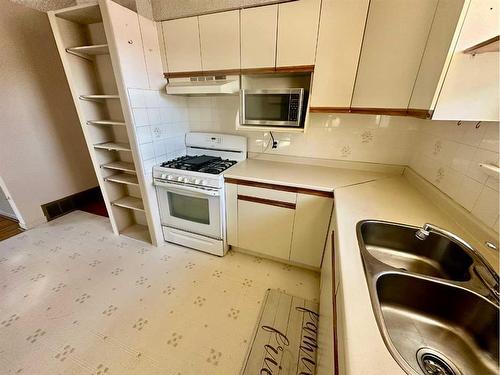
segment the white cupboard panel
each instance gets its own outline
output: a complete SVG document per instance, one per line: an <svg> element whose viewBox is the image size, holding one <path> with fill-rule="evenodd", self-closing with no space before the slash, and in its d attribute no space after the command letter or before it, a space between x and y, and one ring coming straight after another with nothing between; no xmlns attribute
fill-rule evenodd
<svg viewBox="0 0 500 375"><path fill-rule="evenodd" d="M200 16L199 17L200 38L202 62L202 68L204 71L215 70L236 69L240 69L240 52L239 19L239 10L224 12Z"/></svg>
<svg viewBox="0 0 500 375"><path fill-rule="evenodd" d="M464 50L499 34L499 5L497 0L472 0L469 7L451 62L443 83L432 118L439 120L499 121L499 79L499 52L495 52L473 55L463 53Z"/></svg>
<svg viewBox="0 0 500 375"><path fill-rule="evenodd" d="M238 247L271 256L288 260L289 258L295 210L287 208L252 202L242 200L238 200Z"/></svg>
<svg viewBox="0 0 500 375"><path fill-rule="evenodd" d="M152 89L159 90L163 88L166 82L163 76L163 69L157 30L154 22L144 17L139 15L139 23L142 36L144 57L146 65L149 84L149 88Z"/></svg>
<svg viewBox="0 0 500 375"><path fill-rule="evenodd" d="M296 262L319 268L321 264L333 204L333 199L314 195L302 194L297 194L297 202L292 243L290 255L290 260Z"/></svg>
<svg viewBox="0 0 500 375"><path fill-rule="evenodd" d="M170 72L202 71L200 47L199 32L198 17L189 17L180 19L166 21L162 22L164 40L168 67Z"/></svg>
<svg viewBox="0 0 500 375"><path fill-rule="evenodd" d="M237 192L238 186L234 184L225 184L226 214L226 232L226 236L228 244L232 246L238 246L238 213L237 196Z"/></svg>
<svg viewBox="0 0 500 375"><path fill-rule="evenodd" d="M141 32L139 25L138 15L132 11L114 2L107 2L107 7L110 17L110 24L117 50L119 59L118 63L121 69L125 87L131 88L142 88L149 87L149 83L147 73L144 55Z"/></svg>
<svg viewBox="0 0 500 375"><path fill-rule="evenodd" d="M314 77L311 103L311 107L350 107L352 96L366 19L369 4L369 0L329 0L322 3Z"/></svg>
<svg viewBox="0 0 500 375"><path fill-rule="evenodd" d="M238 194L243 195L260 198L290 203L296 203L297 199L297 193L279 190L242 185L238 185Z"/></svg>
<svg viewBox="0 0 500 375"><path fill-rule="evenodd" d="M355 85L352 103L352 107L407 109L411 94L418 71L438 0L371 0Z"/></svg>
<svg viewBox="0 0 500 375"><path fill-rule="evenodd" d="M276 35L277 25L278 5L272 5L243 9L241 11L241 69L255 68L274 67L276 62Z"/></svg>
<svg viewBox="0 0 500 375"><path fill-rule="evenodd" d="M315 59L320 8L321 0L300 0L278 4L278 25L277 48L277 67L308 65L314 65Z"/></svg>

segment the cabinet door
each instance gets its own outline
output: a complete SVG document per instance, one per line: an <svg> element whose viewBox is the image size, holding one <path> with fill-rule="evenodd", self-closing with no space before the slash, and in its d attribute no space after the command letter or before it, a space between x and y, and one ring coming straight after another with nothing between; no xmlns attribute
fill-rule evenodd
<svg viewBox="0 0 500 375"><path fill-rule="evenodd" d="M300 0L278 4L278 25L277 48L277 67L309 65L314 65L315 59L317 36L321 0Z"/></svg>
<svg viewBox="0 0 500 375"><path fill-rule="evenodd" d="M448 70L433 114L433 119L442 120L499 121L499 70L500 56L498 52L492 52L473 55L462 52L475 45L498 35L499 26L500 8L497 0L473 0L470 5Z"/></svg>
<svg viewBox="0 0 500 375"><path fill-rule="evenodd" d="M382 108L401 109L406 111L417 75L438 1L434 0L371 0L368 15L352 103L352 107L363 108Z"/></svg>
<svg viewBox="0 0 500 375"><path fill-rule="evenodd" d="M241 67L242 69L275 67L276 49L276 37L278 6L276 5L249 8L241 10Z"/></svg>
<svg viewBox="0 0 500 375"><path fill-rule="evenodd" d="M239 10L224 12L205 15L199 17L200 36L202 63L203 71L217 70L240 69L240 63Z"/></svg>
<svg viewBox="0 0 500 375"><path fill-rule="evenodd" d="M320 267L327 235L333 203L333 199L327 197L305 194L297 194L297 202L292 243L290 255L290 260L296 262L319 268Z"/></svg>
<svg viewBox="0 0 500 375"><path fill-rule="evenodd" d="M288 260L289 259L295 210L290 208L281 207L265 203L261 203L238 199L238 245L242 248L274 257Z"/></svg>
<svg viewBox="0 0 500 375"><path fill-rule="evenodd" d="M163 34L168 67L170 72L180 72L195 71L202 72L198 21L198 17L189 17L162 22Z"/></svg>
<svg viewBox="0 0 500 375"><path fill-rule="evenodd" d="M363 36L369 0L331 0L322 2L321 15L319 30L311 103L311 107L323 107L346 108L350 107Z"/></svg>

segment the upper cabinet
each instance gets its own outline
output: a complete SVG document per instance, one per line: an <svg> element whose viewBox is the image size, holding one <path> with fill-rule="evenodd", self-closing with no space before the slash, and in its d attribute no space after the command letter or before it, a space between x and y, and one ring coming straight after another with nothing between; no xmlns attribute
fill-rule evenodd
<svg viewBox="0 0 500 375"><path fill-rule="evenodd" d="M201 50L202 66L202 71L219 70L231 70L240 68L240 59L239 10L217 13L207 15L199 16L199 30ZM169 53L167 48L167 54Z"/></svg>
<svg viewBox="0 0 500 375"><path fill-rule="evenodd" d="M371 0L368 15L351 107L369 109L378 108L406 112L431 27L438 0Z"/></svg>
<svg viewBox="0 0 500 375"><path fill-rule="evenodd" d="M276 61L276 36L278 13L278 5L272 5L270 6L256 7L241 10L241 69L251 69L274 68Z"/></svg>
<svg viewBox="0 0 500 375"><path fill-rule="evenodd" d="M499 63L498 40L495 48L488 48L489 52L474 51L473 47L498 38L499 32L499 0L472 0L470 4L447 71L437 100L432 119L445 120L499 121Z"/></svg>
<svg viewBox="0 0 500 375"><path fill-rule="evenodd" d="M351 1L347 0L331 0L322 2L315 69L311 102L313 109L326 111L336 109L348 109L350 106L361 47L369 0Z"/></svg>
<svg viewBox="0 0 500 375"><path fill-rule="evenodd" d="M162 22L163 35L168 66L170 72L183 72L202 71L202 65L201 58L199 34L198 17L190 17Z"/></svg>
<svg viewBox="0 0 500 375"><path fill-rule="evenodd" d="M295 66L314 65L315 61L316 49L321 0L300 0L278 4L278 21L277 52L276 67L286 67Z"/></svg>

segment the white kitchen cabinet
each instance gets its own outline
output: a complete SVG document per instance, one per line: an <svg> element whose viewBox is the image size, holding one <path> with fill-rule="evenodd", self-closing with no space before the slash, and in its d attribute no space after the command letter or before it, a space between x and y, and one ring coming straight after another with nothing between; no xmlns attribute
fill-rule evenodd
<svg viewBox="0 0 500 375"><path fill-rule="evenodd" d="M316 47L321 0L299 0L290 2L282 3L278 4L278 24L277 47L277 54L276 67L282 67L313 65L315 64Z"/></svg>
<svg viewBox="0 0 500 375"><path fill-rule="evenodd" d="M273 257L285 259L289 258L295 212L294 209L278 206L263 202L255 202L238 199L238 243L239 247Z"/></svg>
<svg viewBox="0 0 500 375"><path fill-rule="evenodd" d="M298 193L295 213L293 237L291 246L290 257L291 261L319 268L321 264L333 204L332 198L308 194L304 194Z"/></svg>
<svg viewBox="0 0 500 375"><path fill-rule="evenodd" d="M278 13L278 5L265 6L243 9L241 11L241 69L270 68L274 68L276 61L276 36Z"/></svg>
<svg viewBox="0 0 500 375"><path fill-rule="evenodd" d="M157 30L154 21L149 20L149 19L139 15L138 17L143 44L143 50L149 84L149 88L157 90L161 90L165 85L165 81L163 77L163 69L160 51L160 43L159 43Z"/></svg>
<svg viewBox="0 0 500 375"><path fill-rule="evenodd" d="M368 16L351 107L356 108L385 108L406 111L417 75L438 1L406 0L370 0Z"/></svg>
<svg viewBox="0 0 500 375"><path fill-rule="evenodd" d="M328 193L264 183L255 183L247 181L229 179L225 185L226 203L227 241L231 246L273 258L281 259L292 263L299 264L318 269L320 268L332 210L333 202L332 196Z"/></svg>
<svg viewBox="0 0 500 375"><path fill-rule="evenodd" d="M170 72L193 72L191 71L202 72L199 32L198 17L184 18L166 21L162 22L163 34L165 46L168 67Z"/></svg>
<svg viewBox="0 0 500 375"><path fill-rule="evenodd" d="M497 0L472 0L470 4L455 48L439 94L432 118L439 120L499 121L499 55L499 51L476 54L463 53L465 50L499 35L499 27L500 7Z"/></svg>
<svg viewBox="0 0 500 375"><path fill-rule="evenodd" d="M370 0L330 0L322 2L313 84L311 107L333 108L350 108L351 100L354 86L368 8Z"/></svg>
<svg viewBox="0 0 500 375"><path fill-rule="evenodd" d="M201 49L202 67L203 71L218 70L240 69L240 57L239 10L211 14L199 16L199 33Z"/></svg>

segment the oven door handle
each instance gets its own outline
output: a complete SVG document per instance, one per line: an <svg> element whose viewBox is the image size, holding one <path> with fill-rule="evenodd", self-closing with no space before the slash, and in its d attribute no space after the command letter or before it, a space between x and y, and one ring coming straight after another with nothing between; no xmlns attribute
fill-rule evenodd
<svg viewBox="0 0 500 375"><path fill-rule="evenodd" d="M183 185L174 184L166 182L155 180L153 185L166 188L170 190L175 190L179 192L185 192L187 191L209 196L220 196L220 193L218 189L213 190L211 189L207 189L199 188Z"/></svg>

